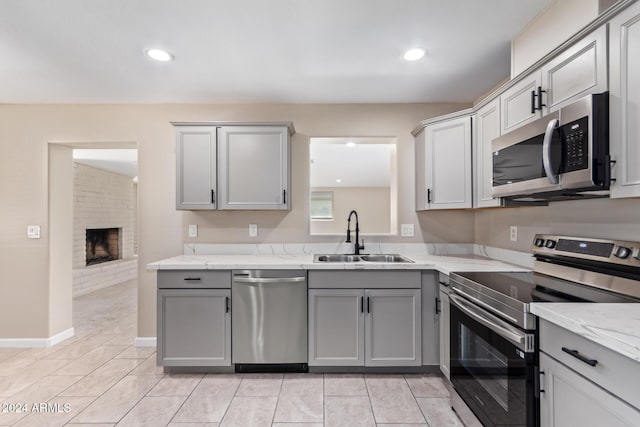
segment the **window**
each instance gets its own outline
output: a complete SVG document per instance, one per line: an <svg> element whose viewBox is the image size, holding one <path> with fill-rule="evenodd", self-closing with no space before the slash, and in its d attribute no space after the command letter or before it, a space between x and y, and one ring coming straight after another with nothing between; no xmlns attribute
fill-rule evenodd
<svg viewBox="0 0 640 427"><path fill-rule="evenodd" d="M329 191L312 191L311 195L310 212L312 220L333 220L333 192Z"/></svg>

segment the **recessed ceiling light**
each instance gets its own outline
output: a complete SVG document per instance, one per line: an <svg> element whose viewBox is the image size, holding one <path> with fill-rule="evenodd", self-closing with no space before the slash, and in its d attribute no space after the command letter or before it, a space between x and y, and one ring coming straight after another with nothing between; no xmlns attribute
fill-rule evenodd
<svg viewBox="0 0 640 427"><path fill-rule="evenodd" d="M407 61L415 61L420 59L423 58L426 52L424 49L418 48L413 48L415 49L410 49L406 51L403 55L403 59Z"/></svg>
<svg viewBox="0 0 640 427"><path fill-rule="evenodd" d="M174 60L174 56L170 53L164 50L155 48L153 49L147 49L145 52L148 57L157 61L164 62L169 62Z"/></svg>
<svg viewBox="0 0 640 427"><path fill-rule="evenodd" d="M348 147L355 147L356 144L355 143L350 141L351 142L347 142L346 145Z"/></svg>
<svg viewBox="0 0 640 427"><path fill-rule="evenodd" d="M340 183L343 181L340 179L336 179L336 183Z"/></svg>

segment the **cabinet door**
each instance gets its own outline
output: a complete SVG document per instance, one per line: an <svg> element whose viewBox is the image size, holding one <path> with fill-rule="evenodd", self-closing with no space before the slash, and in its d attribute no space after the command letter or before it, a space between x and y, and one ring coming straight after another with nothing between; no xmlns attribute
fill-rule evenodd
<svg viewBox="0 0 640 427"><path fill-rule="evenodd" d="M562 364L541 352L540 357L541 388L540 401L541 427L588 426L605 426L609 427L624 426L640 426L640 412L634 408Z"/></svg>
<svg viewBox="0 0 640 427"><path fill-rule="evenodd" d="M425 132L424 160L425 164L425 182L426 188L421 189L426 193L426 204L423 209L439 209L468 208L472 207L471 148L471 118L467 116L427 126Z"/></svg>
<svg viewBox="0 0 640 427"><path fill-rule="evenodd" d="M230 304L230 289L160 289L157 294L158 314L158 342L157 351L159 364L165 366L229 366L231 362L231 322L229 310Z"/></svg>
<svg viewBox="0 0 640 427"><path fill-rule="evenodd" d="M365 361L364 354L364 289L310 289L308 297L309 319L309 366L363 366Z"/></svg>
<svg viewBox="0 0 640 427"><path fill-rule="evenodd" d="M607 69L607 29L604 25L576 43L542 67L542 87L546 92L543 96L543 102L546 106L543 114L548 114L573 101L588 94L605 92L608 86Z"/></svg>
<svg viewBox="0 0 640 427"><path fill-rule="evenodd" d="M176 209L200 210L209 209L216 209L215 197L216 185L216 132L215 127L197 126L181 126L176 128Z"/></svg>
<svg viewBox="0 0 640 427"><path fill-rule="evenodd" d="M473 136L474 157L474 207L494 207L500 205L500 198L492 198L493 166L493 161L492 140L500 136L500 99L496 99L477 111L473 124L474 130Z"/></svg>
<svg viewBox="0 0 640 427"><path fill-rule="evenodd" d="M532 94L537 92L538 87L541 86L541 71L537 70L503 93L500 97L501 123L500 133L503 135L541 117L541 110L536 110L532 111ZM537 100L535 102L537 106Z"/></svg>
<svg viewBox="0 0 640 427"><path fill-rule="evenodd" d="M612 159L616 161L612 168L612 176L615 180L611 187L611 198L640 197L640 107L640 54L640 3L635 3L614 18L610 22L610 150Z"/></svg>
<svg viewBox="0 0 640 427"><path fill-rule="evenodd" d="M447 292L440 290L439 294L440 302L440 310L441 310L439 323L440 327L440 368L442 372L447 379L450 379L450 309L449 296Z"/></svg>
<svg viewBox="0 0 640 427"><path fill-rule="evenodd" d="M374 290L365 290L365 366L421 366L421 301L419 289L376 289Z"/></svg>
<svg viewBox="0 0 640 427"><path fill-rule="evenodd" d="M438 271L426 271L422 273L422 290L421 294L422 302L422 352L421 357L422 361L422 365L429 365L438 366L440 362L439 339L439 331L440 303L438 291Z"/></svg>
<svg viewBox="0 0 640 427"><path fill-rule="evenodd" d="M287 127L271 126L231 126L218 128L219 189L220 195L219 208L229 210L249 209L258 210L284 210L288 209L290 197L289 190L289 136Z"/></svg>

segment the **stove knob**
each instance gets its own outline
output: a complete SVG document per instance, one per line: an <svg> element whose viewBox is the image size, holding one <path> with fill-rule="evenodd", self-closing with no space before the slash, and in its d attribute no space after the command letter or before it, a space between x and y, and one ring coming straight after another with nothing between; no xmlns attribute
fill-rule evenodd
<svg viewBox="0 0 640 427"><path fill-rule="evenodd" d="M550 240L546 240L545 245L545 247L551 249L555 248L556 244L556 241L552 240L548 239Z"/></svg>
<svg viewBox="0 0 640 427"><path fill-rule="evenodd" d="M536 238L534 242L534 245L538 247L543 247L545 242L544 239L538 238Z"/></svg>
<svg viewBox="0 0 640 427"><path fill-rule="evenodd" d="M623 259L627 258L631 253L631 249L627 247L625 247L619 246L616 251L615 254L616 257Z"/></svg>

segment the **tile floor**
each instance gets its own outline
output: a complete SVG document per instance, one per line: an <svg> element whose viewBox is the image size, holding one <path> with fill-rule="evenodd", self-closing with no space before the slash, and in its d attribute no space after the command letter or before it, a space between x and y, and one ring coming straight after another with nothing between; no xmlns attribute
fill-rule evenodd
<svg viewBox="0 0 640 427"><path fill-rule="evenodd" d="M43 349L0 349L0 426L152 426L194 427L199 426L280 426L284 427L349 426L461 426L460 421L451 410L447 391L439 377L422 375L255 374L165 375L156 365L154 348L137 348L133 345L136 332L136 282L132 281L77 298L74 302L75 336L54 347Z"/></svg>

